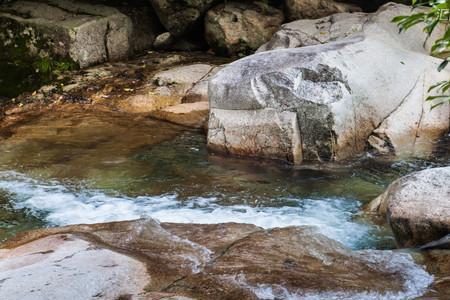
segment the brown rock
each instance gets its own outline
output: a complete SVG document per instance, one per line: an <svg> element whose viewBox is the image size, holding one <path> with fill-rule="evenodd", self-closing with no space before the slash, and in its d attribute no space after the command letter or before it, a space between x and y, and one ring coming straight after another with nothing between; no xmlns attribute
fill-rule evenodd
<svg viewBox="0 0 450 300"><path fill-rule="evenodd" d="M285 2L288 21L292 21L300 19L316 19L328 16L332 14L338 13L351 12L357 12L361 11L361 8L355 5L346 3L338 2L331 0L286 0Z"/></svg>
<svg viewBox="0 0 450 300"><path fill-rule="evenodd" d="M0 290L0 298L5 299L89 299L102 296L106 299L116 299L124 295L136 296L142 292L151 279L147 273L145 263L126 255L105 248L71 234L57 234L36 240L18 247L0 252L0 280L2 284Z"/></svg>
<svg viewBox="0 0 450 300"><path fill-rule="evenodd" d="M281 11L261 2L229 2L219 5L208 11L205 20L205 37L209 45L216 53L224 55L229 55L248 54L253 52L270 39L272 35L279 27L283 21L284 17Z"/></svg>
<svg viewBox="0 0 450 300"><path fill-rule="evenodd" d="M194 103L188 103L180 104L176 105L152 112L151 116L155 118L188 127L197 128L203 128L205 124L208 120L209 110L209 102L196 102Z"/></svg>
<svg viewBox="0 0 450 300"><path fill-rule="evenodd" d="M176 37L182 36L194 29L206 11L216 0L186 0L182 1L176 0L150 0L153 7L161 22L170 33Z"/></svg>
<svg viewBox="0 0 450 300"><path fill-rule="evenodd" d="M177 66L171 68L157 73L152 77L152 82L128 98L119 101L119 108L124 111L135 113L146 113L158 110L162 110L168 107L181 104L185 102L207 101L207 80L216 69L213 65L197 63L189 65Z"/></svg>
<svg viewBox="0 0 450 300"><path fill-rule="evenodd" d="M0 251L0 279L8 289L0 288L0 299L19 299L15 296L33 289L57 299L76 299L77 289L65 289L55 286L70 277L70 286L84 286L82 293L103 292L114 296L116 292L128 295L139 295L138 299L159 299L183 296L202 299L250 299L265 298L269 295L279 298L325 295L330 298L369 297L373 298L391 295L408 298L421 295L432 279L426 272L415 264L409 255L387 251L353 251L307 227L294 227L265 230L252 225L238 224L221 224L211 225L158 223L152 220L138 220L132 221L45 229L29 232L3 245ZM22 276L30 271L29 266L33 266L33 275L23 281ZM77 277L79 269L88 273ZM90 287L90 282L97 283Z"/></svg>

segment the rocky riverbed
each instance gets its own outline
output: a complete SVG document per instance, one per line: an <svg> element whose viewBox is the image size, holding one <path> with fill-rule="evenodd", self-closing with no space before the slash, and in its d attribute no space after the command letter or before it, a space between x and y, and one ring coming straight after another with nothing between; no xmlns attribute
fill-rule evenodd
<svg viewBox="0 0 450 300"><path fill-rule="evenodd" d="M402 299L425 295L443 297L448 293L446 277L450 274L442 262L448 254L444 249L422 252L411 249L395 250L394 236L381 218L363 213L363 206L383 191L385 186L394 179L413 170L449 164L444 150L436 160L395 161L369 158L346 164L306 164L301 167L270 162L225 158L208 154L204 134L195 129L108 110L94 110L95 106L58 105L30 118L25 112L21 121L10 126L0 145L0 185L2 204L2 239L9 238L2 246L0 267L3 283L0 292L7 299L13 294L36 300L48 294L51 298L96 296L102 298L163 299L177 296L198 299L222 298L267 299L299 298ZM100 222L140 219L144 220L104 224ZM21 283L23 273L32 274L26 283ZM50 228L20 233L27 229L51 226ZM57 226L80 223L101 223L90 225ZM71 288L62 290L56 287L69 283Z"/></svg>
<svg viewBox="0 0 450 300"><path fill-rule="evenodd" d="M441 60L429 55L430 41L418 27L400 36L391 18L410 12L410 7L391 3L380 7L383 1L288 0L284 1L189 1L149 0L76 2L50 0L42 1L5 1L0 4L0 142L0 299L446 299L450 297L449 239L449 133L450 107L448 103L430 111L427 86L450 75L447 71L434 71Z"/></svg>
<svg viewBox="0 0 450 300"><path fill-rule="evenodd" d="M422 295L433 281L433 276L416 264L409 253L370 250L352 251L318 233L315 229L306 227L293 227L265 230L255 226L231 223L214 225L185 225L166 223L159 224L153 220L140 220L130 222L103 224L87 226L81 225L27 233L14 241L5 245L8 249L2 250L0 266L2 283L1 294L6 298L20 294L22 298L57 297L118 299L122 297L141 299L185 299L169 297L180 296L199 299L282 299L286 298L311 299L319 298L354 299L405 299ZM29 278L24 286L22 279L25 268ZM57 288L69 284L69 289Z"/></svg>

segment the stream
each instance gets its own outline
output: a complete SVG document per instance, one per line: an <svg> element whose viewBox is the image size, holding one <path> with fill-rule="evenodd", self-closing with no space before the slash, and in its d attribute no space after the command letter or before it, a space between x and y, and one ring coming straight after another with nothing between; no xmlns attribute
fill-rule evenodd
<svg viewBox="0 0 450 300"><path fill-rule="evenodd" d="M305 225L317 226L322 233L355 249L368 248L385 249L394 248L393 236L385 224L375 224L362 214L362 206L380 194L389 183L400 176L416 170L448 164L448 157L430 160L389 161L365 157L356 162L343 164L290 166L276 162L223 158L208 154L204 134L166 123L148 119L131 120L120 115L74 111L51 113L20 126L11 137L0 143L0 220L0 235L2 239L19 231L39 227L126 220L149 216L165 222L194 223L212 223L231 222L250 223L266 228Z"/></svg>
<svg viewBox="0 0 450 300"><path fill-rule="evenodd" d="M205 134L163 122L143 118L131 119L120 114L71 110L70 112L56 111L28 121L13 130L13 134L0 142L0 241L12 236L21 231L37 228L74 224L129 220L150 216L164 222L187 223L212 223L233 222L254 224L266 228L306 225L316 226L321 233L353 249L395 249L395 242L392 234L385 222L376 222L363 213L363 206L378 195L395 179L410 172L430 167L449 165L448 153L444 152L431 159L388 160L366 156L354 162L292 166L277 162L221 157L207 153Z"/></svg>

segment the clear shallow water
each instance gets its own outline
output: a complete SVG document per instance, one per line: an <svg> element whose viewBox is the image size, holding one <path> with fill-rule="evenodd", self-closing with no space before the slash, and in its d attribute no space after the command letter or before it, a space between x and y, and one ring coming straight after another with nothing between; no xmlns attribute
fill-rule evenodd
<svg viewBox="0 0 450 300"><path fill-rule="evenodd" d="M208 155L203 134L152 120L128 120L119 115L79 112L52 114L30 122L18 128L13 136L0 142L0 238L4 238L18 231L37 227L134 219L144 216L151 216L162 221L202 223L237 222L252 223L266 228L295 225L317 225L322 233L353 248L391 248L394 240L387 228L372 223L361 214L361 207L382 192L385 186L402 174L418 169L448 163L448 158L434 161L415 160L391 162L367 158L352 164L315 165L296 167L270 162L224 158Z"/></svg>

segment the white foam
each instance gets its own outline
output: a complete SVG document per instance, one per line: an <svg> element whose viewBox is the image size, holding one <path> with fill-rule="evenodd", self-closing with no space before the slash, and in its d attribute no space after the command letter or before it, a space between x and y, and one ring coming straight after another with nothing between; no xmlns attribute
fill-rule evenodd
<svg viewBox="0 0 450 300"><path fill-rule="evenodd" d="M434 280L433 276L429 274L420 266L415 263L411 255L404 253L398 253L391 251L365 250L360 252L360 255L376 266L381 266L385 272L398 275L403 281L403 290L394 292L386 292L382 293L374 291L359 292L341 291L333 291L331 286L329 291L314 292L290 291L287 288L277 284L263 284L252 285L247 282L244 274L240 274L234 278L230 279L253 292L259 299L270 300L280 299L293 300L319 300L323 299L336 300L342 299L355 300L395 300L412 299L423 295Z"/></svg>
<svg viewBox="0 0 450 300"><path fill-rule="evenodd" d="M369 236L370 226L352 221L352 211L358 210L359 202L333 198L317 200L307 199L297 199L298 206L272 207L254 207L243 205L224 206L218 204L216 198L193 198L186 201L179 201L176 195L166 195L149 197L145 196L135 197L111 196L102 191L92 190L74 191L56 181L44 182L36 180L15 172L0 172L0 189L10 193L13 204L17 209L26 208L36 215L55 225L61 225L105 222L137 219L143 217L151 217L164 222L187 223L216 223L233 222L253 224L265 228L307 225L317 226L320 232L329 237L339 241L348 246L353 246Z"/></svg>
<svg viewBox="0 0 450 300"><path fill-rule="evenodd" d="M56 181L42 182L15 172L0 172L0 189L8 193L15 208L19 209L23 208L55 225L61 225L128 220L149 216L164 222L189 223L216 223L231 222L248 223L267 228L306 225L317 226L321 233L352 247L370 234L371 226L352 222L352 212L359 207L357 202L334 198L321 200L299 199L297 207L252 207L244 205L223 206L218 204L216 198L194 198L187 201L179 201L176 195L166 195L151 197L134 197L111 196L101 191L93 190L74 191ZM283 286L260 283L256 286L247 285L242 277L238 280L261 299L287 299L291 300L302 299L405 299L420 296L433 281L433 277L415 263L409 254L386 251L365 250L354 253L363 257L376 265L383 266L402 277L404 281L404 292L379 294L375 292L353 293L337 291L329 291L317 293L304 293L300 291L290 291ZM192 259L193 272L199 272L202 262Z"/></svg>

